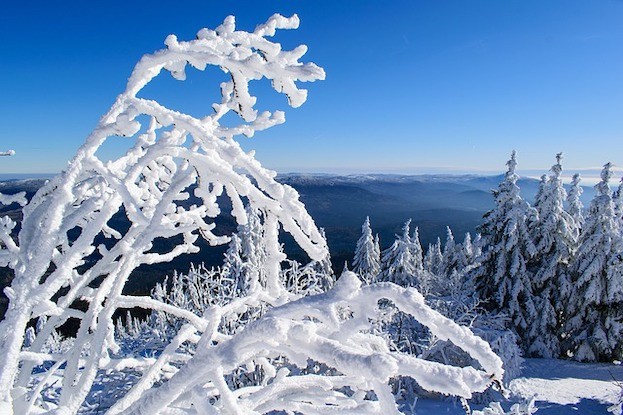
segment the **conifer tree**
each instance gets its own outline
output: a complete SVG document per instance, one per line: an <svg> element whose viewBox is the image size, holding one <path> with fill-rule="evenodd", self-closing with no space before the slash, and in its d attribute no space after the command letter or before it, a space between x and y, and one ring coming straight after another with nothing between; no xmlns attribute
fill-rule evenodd
<svg viewBox="0 0 623 415"><path fill-rule="evenodd" d="M466 270L470 266L474 263L474 248L471 237L471 235L468 231L465 235L464 240L460 247L460 250L457 251L458 256L457 261L457 268L462 272Z"/></svg>
<svg viewBox="0 0 623 415"><path fill-rule="evenodd" d="M440 273L440 268L442 261L443 257L441 249L441 242L439 237L436 242L437 243L431 244L430 243L424 259L424 269L432 274L437 275Z"/></svg>
<svg viewBox="0 0 623 415"><path fill-rule="evenodd" d="M547 191L548 184L548 178L546 174L543 174L540 179L540 180L537 192L535 196L533 207L537 212L540 216L541 212L540 210L543 203L543 200Z"/></svg>
<svg viewBox="0 0 623 415"><path fill-rule="evenodd" d="M423 251L420 240L418 227L416 227L411 238L409 247L411 251L413 266L417 271L421 271L424 269L423 264Z"/></svg>
<svg viewBox="0 0 623 415"><path fill-rule="evenodd" d="M542 357L557 357L560 353L560 345L559 338L565 304L571 289L568 273L568 265L572 257L579 236L578 228L572 216L564 210L563 203L567 196L561 180L562 164L562 152L556 155L556 164L551 167L551 175L542 189L539 201L538 209L539 216L534 235L536 243L537 254L531 262L535 273L533 281L532 290L537 298L536 303L537 311L536 320L532 323L529 335L530 340L528 350L530 354Z"/></svg>
<svg viewBox="0 0 623 415"><path fill-rule="evenodd" d="M388 249L383 252L382 261L382 271L379 277L379 281L385 281L392 282L404 287L412 287L417 286L415 279L416 269L413 259L413 251L411 243L410 230L411 219L404 223L402 235L396 235L396 239L392 245Z"/></svg>
<svg viewBox="0 0 623 415"><path fill-rule="evenodd" d="M580 237L580 244L573 267L573 288L568 308L569 318L566 325L566 332L568 340L568 347L575 360L584 361L604 361L623 358L623 261L621 255L623 251L623 242L620 225L614 214L614 205L609 184L612 175L611 164L607 162L601 174L601 182L595 186L596 193L590 205Z"/></svg>
<svg viewBox="0 0 623 415"><path fill-rule="evenodd" d="M481 257L483 248L482 243L483 245L482 237L481 233L478 232L472 243L474 263L476 263L480 257Z"/></svg>
<svg viewBox="0 0 623 415"><path fill-rule="evenodd" d="M251 289L250 284L256 281L264 285L266 278L266 271L267 249L265 242L261 212L248 204L245 209L247 220L245 224L239 225L237 234L240 239L241 249L240 256L245 264L243 276L239 286L240 292L245 293Z"/></svg>
<svg viewBox="0 0 623 415"><path fill-rule="evenodd" d="M227 251L225 252L222 270L223 275L227 276L236 282L237 289L242 292L244 289L246 269L249 268L242 258L242 245L240 237L234 233L231 238Z"/></svg>
<svg viewBox="0 0 623 415"><path fill-rule="evenodd" d="M536 313L531 285L531 276L526 266L527 260L535 255L535 247L528 227L536 220L536 212L521 198L517 184L518 177L516 173L516 152L512 151L511 159L507 163L508 169L503 180L493 193L495 200L495 208L484 215L485 221L481 228L483 243L483 253L480 260L481 265L472 271L471 278L481 299L487 308L494 311L505 311L509 316L512 327L523 340L530 324L534 319Z"/></svg>
<svg viewBox="0 0 623 415"><path fill-rule="evenodd" d="M453 234L449 226L446 229L447 235L442 256L442 260L440 272L440 276L443 278L447 278L451 275L453 270L456 270L457 266L456 260L457 260L456 250L457 248L454 238Z"/></svg>
<svg viewBox="0 0 623 415"><path fill-rule="evenodd" d="M376 279L380 271L380 253L377 249L378 239L374 238L371 230L369 217L367 217L362 226L362 234L357 242L353 264L353 270L362 280L364 284L368 284Z"/></svg>
<svg viewBox="0 0 623 415"><path fill-rule="evenodd" d="M580 199L583 192L583 190L580 184L581 180L580 174L576 173L573 177L569 191L566 199L567 205L567 211L571 216L578 227L578 232L584 222L583 209L583 205Z"/></svg>
<svg viewBox="0 0 623 415"><path fill-rule="evenodd" d="M616 219L620 225L622 225L621 221L623 221L623 178L620 179L619 185L617 189L613 194L614 211Z"/></svg>

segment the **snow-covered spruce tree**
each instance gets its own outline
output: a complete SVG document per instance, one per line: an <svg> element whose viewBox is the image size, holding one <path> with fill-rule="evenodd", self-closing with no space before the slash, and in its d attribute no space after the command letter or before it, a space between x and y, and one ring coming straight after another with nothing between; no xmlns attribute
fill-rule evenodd
<svg viewBox="0 0 623 415"><path fill-rule="evenodd" d="M436 243L430 244L426 253L423 261L424 269L433 274L434 275L440 274L440 268L442 263L443 257L441 246L441 241L438 236Z"/></svg>
<svg viewBox="0 0 623 415"><path fill-rule="evenodd" d="M457 253L457 269L464 271L470 266L473 265L475 259L474 246L473 246L471 234L467 232L464 237L464 239Z"/></svg>
<svg viewBox="0 0 623 415"><path fill-rule="evenodd" d="M303 45L288 52L268 39L278 29L297 28L299 18L276 15L250 33L236 30L232 16L215 30L202 29L195 40L180 43L173 35L166 39L167 48L139 61L125 89L61 175L47 183L24 209L22 228L15 243L10 235L15 224L5 218L0 223L1 261L16 272L12 285L5 290L10 302L5 320L0 323L0 414L54 413L71 415L79 411L97 376L112 377L129 369L136 377L127 391L106 413L112 414L205 413L263 413L285 410L302 413L323 413L329 410L365 414L398 414L387 380L395 376L410 376L426 389L467 398L502 378L502 364L486 342L427 307L417 290L386 283L361 287L357 276L347 272L329 292L298 300L280 284L279 272L284 256L279 250L279 227L290 233L312 259L321 260L327 255L326 244L292 188L282 185L233 139L284 122L283 112L257 114L247 86L251 80L270 78L274 89L287 95L292 107L304 103L307 92L298 89L295 82L322 79L325 73L318 66L298 62L307 49ZM221 213L216 198L224 193L232 200L233 216L240 225L247 222L243 201L262 212L264 241L267 248L264 281L250 281L248 294L223 305L213 304L202 316L152 298L127 295L122 291L132 271L140 265L169 261L182 254L198 252L196 241L200 236L213 245L228 243L229 237L215 235L213 219ZM439 338L450 340L475 358L479 367L451 367L391 352L381 337L371 334L370 322L377 318L377 302L387 300L428 327ZM215 64L232 78L221 85L222 101L213 105L215 112L200 119L167 108L136 94L164 69L181 81L187 64L200 70ZM167 313L187 321L158 356L119 357L113 316L117 310L135 307ZM220 322L241 313L262 301L276 307L232 337L220 331ZM251 388L231 389L225 377L244 366L262 366L266 383ZM332 366L339 374L332 376L300 375L300 370L277 369L269 361L279 355L294 367L304 367L310 359ZM127 137L131 148L117 160L101 161L96 150L114 136ZM57 329L71 317L81 323L73 340L51 353L45 345L58 338ZM22 348L27 327L35 319L42 322L29 348ZM132 225L124 231L108 225L116 213L125 214ZM243 119L238 125L221 125L220 120L232 110ZM170 250L153 248L157 238L178 241ZM191 343L196 351L192 357L176 353L179 348ZM193 192L201 205L185 203ZM1 199L23 201L23 195Z"/></svg>
<svg viewBox="0 0 623 415"><path fill-rule="evenodd" d="M473 255L473 262L476 263L479 257L480 258L481 257L483 249L483 245L482 236L480 232L478 232L472 243Z"/></svg>
<svg viewBox="0 0 623 415"><path fill-rule="evenodd" d="M375 258L379 258L379 271L380 273L381 261L381 256L380 239L378 233L375 235L374 242L374 250L375 250L374 254Z"/></svg>
<svg viewBox="0 0 623 415"><path fill-rule="evenodd" d="M568 319L565 329L568 342L568 348L574 359L582 361L609 361L623 358L623 260L621 256L623 249L623 238L619 222L615 217L611 191L608 183L612 176L611 163L606 163L601 174L601 182L595 186L596 193L591 203L582 228L579 247L572 268L573 287L568 305Z"/></svg>
<svg viewBox="0 0 623 415"><path fill-rule="evenodd" d="M535 255L536 251L529 228L536 220L536 213L520 195L520 190L516 183L518 179L516 172L516 154L514 150L507 164L508 168L504 179L493 193L495 200L495 207L484 215L485 221L481 228L483 252L479 261L480 265L472 270L470 278L474 283L477 291L486 308L491 311L503 311L509 315L511 326L524 342L530 325L535 318L536 311L531 286L532 277L527 268L527 261Z"/></svg>
<svg viewBox="0 0 623 415"><path fill-rule="evenodd" d="M404 287L417 287L417 269L415 261L413 257L413 251L411 243L410 226L411 220L409 219L403 226L403 231L401 235L396 235L396 239L392 245L382 253L381 272L378 277L377 281L385 281L394 283Z"/></svg>
<svg viewBox="0 0 623 415"><path fill-rule="evenodd" d="M584 222L583 205L580 198L583 192L583 189L580 184L581 180L580 174L576 173L572 178L572 181L567 195L566 202L566 209L570 216L574 219L574 223L578 226L578 233L581 228Z"/></svg>
<svg viewBox="0 0 623 415"><path fill-rule="evenodd" d="M620 223L622 227L623 225L623 181L622 177L619 182L619 186L618 186L616 191L614 191L612 196L614 207L614 213L616 218Z"/></svg>
<svg viewBox="0 0 623 415"><path fill-rule="evenodd" d="M451 292L455 292L461 289L463 275L465 268L459 264L461 257L461 245L455 242L451 229L446 227L447 234L446 241L442 254L438 246L429 246L429 250L427 257L427 261L430 265L425 266L425 269L430 268L436 268L432 264L435 260L435 255L438 255L437 272L430 274L429 293L441 297L449 296ZM439 238L437 245L440 245Z"/></svg>
<svg viewBox="0 0 623 415"><path fill-rule="evenodd" d="M380 257L376 249L375 240L373 236L369 217L367 217L362 226L362 235L357 241L353 263L353 270L362 280L364 284L368 284L376 279L380 271Z"/></svg>
<svg viewBox="0 0 623 415"><path fill-rule="evenodd" d="M556 164L552 166L550 176L542 189L537 210L539 215L537 223L533 233L536 244L537 254L531 261L531 266L534 270L534 275L532 288L536 299L537 315L530 328L528 352L532 355L542 357L558 357L561 352L560 345L561 327L563 323L565 308L571 289L568 266L573 256L579 236L579 227L571 215L565 211L563 204L567 196L561 180L562 166L562 152L556 156Z"/></svg>
<svg viewBox="0 0 623 415"><path fill-rule="evenodd" d="M416 226L411 237L409 247L411 251L411 254L413 265L417 272L421 273L423 269L423 251L419 235L419 228Z"/></svg>
<svg viewBox="0 0 623 415"><path fill-rule="evenodd" d="M547 191L548 184L548 176L545 174L543 174L540 179L537 192L535 196L533 207L536 211L540 213L540 207L543 202L543 198L544 198Z"/></svg>
<svg viewBox="0 0 623 415"><path fill-rule="evenodd" d="M441 277L447 277L451 275L453 271L457 271L457 248L460 249L457 245L455 241L454 236L449 226L446 226L446 240L443 251L442 256L442 260L440 274Z"/></svg>

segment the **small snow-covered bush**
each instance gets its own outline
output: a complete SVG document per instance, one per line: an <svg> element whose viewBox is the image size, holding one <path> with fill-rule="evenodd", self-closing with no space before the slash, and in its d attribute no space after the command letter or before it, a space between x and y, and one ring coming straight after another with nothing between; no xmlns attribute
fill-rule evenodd
<svg viewBox="0 0 623 415"><path fill-rule="evenodd" d="M474 411L472 415L531 415L537 412L537 409L535 405L535 400L534 398L529 401L525 403L518 403L513 405L508 412L503 409L501 405L497 402L492 403L481 411Z"/></svg>
<svg viewBox="0 0 623 415"><path fill-rule="evenodd" d="M111 408L111 413L127 413L156 411L168 405L189 410L207 399L214 401L217 411L233 410L240 414L245 409L253 413L287 410L297 413L322 413L326 410L347 410L358 413L397 414L396 404L387 382L395 376L410 376L428 390L469 398L475 391L486 389L497 376L490 373L502 373L501 362L490 350L486 343L425 305L423 297L413 288L402 288L390 283L381 283L363 287L354 273L344 273L334 288L326 293L305 297L271 309L263 316L246 326L238 335L231 337L215 334L220 340L208 347L202 347L201 340L193 357L161 387L140 396L134 401L126 397ZM476 358L483 370L466 367L454 367L424 360L389 350L383 338L370 333L370 325L381 310L369 306L382 300L392 301L400 309L419 320L438 335L459 345ZM265 374L265 383L232 390L225 380L228 374L242 366L254 367L261 365ZM332 374L317 375L304 373L310 359L335 369ZM278 357L285 358L290 364L278 370L271 362ZM237 308L223 307L222 319ZM248 297L237 302L237 307L243 306Z"/></svg>
<svg viewBox="0 0 623 415"><path fill-rule="evenodd" d="M517 337L508 327L507 317L503 314L496 314L490 313L480 307L480 303L476 297L461 294L444 297L436 297L430 296L426 298L427 302L431 307L445 316L460 324L470 328L474 333L488 342L493 350L503 361L505 370L504 379L505 384L519 375L523 360ZM470 364L472 358L455 345L438 339L433 335L426 339L426 346L421 355L428 359L454 365L463 365Z"/></svg>
<svg viewBox="0 0 623 415"><path fill-rule="evenodd" d="M357 276L347 272L328 292L300 298L316 289L315 282L288 292L280 272L285 257L277 240L280 229L289 232L319 268L327 265L327 243L291 187L282 185L233 139L238 135L248 136L285 121L283 112L258 112L248 87L251 80L271 79L273 89L286 95L291 106L300 106L308 96L295 82L324 79L324 71L314 64L298 62L307 50L304 45L288 51L268 39L279 29L297 28L298 18L275 15L251 32L237 31L232 16L215 30L202 29L195 40L185 42L169 35L165 49L140 59L125 88L63 173L46 184L23 209L22 229L16 239L11 238L15 223L6 217L0 221L0 266L10 266L16 275L11 286L5 290L10 305L0 327L0 414L58 413L69 414L96 409L112 414L203 413L264 413L274 411L311 414L344 411L361 414L394 414L399 413L388 383L392 377L410 377L426 390L468 398L502 379L502 363L484 340L428 307L417 290L384 283L361 287ZM221 212L217 197L229 197L233 216L240 226L249 222L248 209L261 211L262 236L266 251L260 266L252 267L230 301L203 300L209 305L200 314L162 299L124 294L124 288L133 270L140 266L171 261L180 255L197 253L199 237L216 246L232 239L215 231L215 219ZM378 302L389 302L430 330L437 338L450 341L473 357L476 366L459 367L428 361L390 350L382 337L374 334L372 325L379 317ZM164 69L178 80L184 80L187 65L202 71L209 65L217 66L232 79L221 84L221 101L212 105L215 112L198 119L136 95ZM117 339L123 330L113 320L118 311L138 307L170 315L183 321L154 353L124 353ZM239 330L227 330L222 323L265 303L271 309ZM123 137L131 148L115 160L100 159L98 149L113 137ZM251 386L228 383L228 377L246 367L250 372L259 366L264 376ZM69 340L50 348L50 342L68 320L78 321L77 333ZM106 382L121 386L109 403L92 399ZM127 229L115 228L114 215L125 215L131 224ZM22 195L0 198L0 203L25 202ZM330 370L308 371L309 361L317 362ZM239 125L221 119L232 112L240 117ZM40 320L40 328L34 333L28 327ZM132 332L140 332L139 323L131 322ZM288 368L273 364L287 360Z"/></svg>

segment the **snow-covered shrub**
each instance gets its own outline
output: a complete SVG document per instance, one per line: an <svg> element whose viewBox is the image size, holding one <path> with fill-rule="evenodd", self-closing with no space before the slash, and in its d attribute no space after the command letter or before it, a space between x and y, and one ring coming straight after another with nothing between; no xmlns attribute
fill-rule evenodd
<svg viewBox="0 0 623 415"><path fill-rule="evenodd" d="M411 377L426 390L468 398L502 379L502 363L484 340L429 308L418 290L385 283L362 286L357 276L346 272L331 290L307 298L285 290L279 273L284 258L277 236L282 226L321 268L328 258L326 242L299 200L295 189L282 185L233 139L284 122L283 112L257 114L248 87L250 80L271 79L274 90L286 94L292 107L304 103L307 91L298 89L295 82L322 79L325 73L317 65L298 62L307 50L303 45L288 52L269 40L277 29L296 28L299 20L276 15L250 33L235 30L233 16L215 30L202 29L193 41L181 42L169 35L166 49L144 57L136 66L126 88L62 174L45 185L23 210L22 229L15 242L10 235L15 224L5 218L0 224L1 264L10 266L16 274L11 286L5 290L10 302L5 320L0 323L0 414L53 412L66 415L97 408L110 414L165 413L263 413L274 411L317 413L343 410L360 414L398 414L388 381L395 376ZM170 261L180 255L197 252L200 236L212 245L227 243L231 238L213 232L220 209L216 198L224 194L231 199L233 216L241 226L250 221L245 205L260 211L266 255L261 271L249 274L240 295L228 302L213 302L200 315L160 299L123 294L123 290L133 270L140 266ZM428 328L438 338L454 342L476 360L476 367L456 367L428 361L390 350L383 338L372 333L372 323L379 318L379 303L387 301ZM232 78L221 85L222 101L213 105L214 113L197 119L136 95L164 69L183 81L187 64L199 70L215 64ZM137 307L168 314L185 321L162 349L152 355L125 355L115 337L115 316L118 311ZM81 323L67 350L49 353L46 344L70 318ZM223 322L265 303L273 308L235 333L224 329ZM100 146L115 135L130 141L130 149L116 160L106 161L98 157ZM261 366L263 376L253 386L233 385L226 380L243 368L252 371ZM97 397L97 391L107 382L124 385L109 403ZM44 316L40 329L25 348L24 339L31 321ZM125 214L131 225L128 229L114 229L112 217ZM233 110L242 120L237 126L219 121ZM312 375L307 369L311 360L331 369ZM138 323L128 320L132 332L142 331ZM272 364L281 359L287 361L289 369ZM158 242L169 239L175 242L164 249ZM201 203L189 203L192 193Z"/></svg>
<svg viewBox="0 0 623 415"><path fill-rule="evenodd" d="M503 409L499 402L494 402L482 410L473 411L473 415L531 415L537 412L537 408L535 405L535 400L534 398L527 402L521 403L513 404L508 412Z"/></svg>
<svg viewBox="0 0 623 415"><path fill-rule="evenodd" d="M303 298L272 309L234 337L225 337L210 347L202 347L201 340L195 355L161 387L142 395L130 405L125 397L110 412L155 411L168 405L190 409L191 404L198 405L208 398L215 399L215 408L222 410L228 408L238 414L245 408L253 413L265 413L275 409L303 413L317 413L328 406L335 410L349 410L355 413L398 413L387 382L391 377L410 376L428 390L468 397L476 390L483 390L492 382L491 373L502 373L501 362L490 350L487 344L426 306L422 296L413 288L402 288L390 283L382 283L363 287L355 274L349 272L342 275L333 289L325 293ZM460 368L425 361L409 355L390 351L383 339L370 333L370 321L375 319L380 310L369 306L385 299L427 326L440 337L449 339L476 356L482 371L470 367ZM231 391L224 381L226 373L245 364L262 365L266 375L266 384ZM337 374L321 376L306 374L299 369L307 367L309 358L335 368ZM298 371L283 368L277 371L269 361L278 356L284 356ZM369 400L370 393L377 398Z"/></svg>
<svg viewBox="0 0 623 415"><path fill-rule="evenodd" d="M466 295L464 291L445 297L427 296L426 301L431 307L445 316L464 326L469 327L471 331L488 342L493 350L503 361L505 372L502 384L506 385L520 374L523 361L521 350L518 345L518 338L508 327L507 317L503 314L493 314L482 308L476 296ZM423 342L424 346L420 355L424 359L455 366L474 365L473 358L463 350L453 343L439 339L433 334L429 333ZM471 402L480 403L485 403L499 398L499 394L495 395L491 389L484 393L475 395ZM419 389L414 392L421 394L423 392Z"/></svg>

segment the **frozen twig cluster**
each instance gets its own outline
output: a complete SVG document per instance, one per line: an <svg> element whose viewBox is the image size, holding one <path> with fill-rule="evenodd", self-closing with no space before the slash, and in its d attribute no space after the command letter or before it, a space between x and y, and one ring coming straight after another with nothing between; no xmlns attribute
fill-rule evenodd
<svg viewBox="0 0 623 415"><path fill-rule="evenodd" d="M324 71L314 64L298 62L307 50L304 45L287 52L268 39L279 29L297 28L299 18L276 15L250 33L236 30L233 16L215 30L202 29L195 40L185 42L169 35L165 49L142 58L131 75L127 86L61 175L47 183L24 208L22 228L15 240L11 233L16 224L5 217L0 224L0 262L14 269L15 279L5 291L11 303L0 327L0 414L75 413L84 405L97 377L132 370L139 378L108 413L261 413L276 409L298 410L305 413L328 413L338 408L363 413L398 413L387 382L393 376L413 376L425 389L467 397L502 378L501 362L484 341L427 307L418 291L386 283L360 288L355 275L346 273L335 288L326 293L298 300L301 295L287 291L280 279L280 267L285 258L277 241L280 227L289 232L314 261L325 261L328 254L325 240L291 187L282 185L232 138L241 134L246 136L284 122L283 112L258 112L248 87L251 80L270 79L275 90L286 95L291 106L297 107L306 100L306 91L298 88L296 82L324 79ZM227 243L231 238L214 233L214 219L222 213L216 199L223 195L231 199L232 215L241 226L248 222L247 207L261 211L265 250L264 269L246 282L245 294L225 304L214 304L201 315L154 298L126 295L123 290L133 270L140 266L171 261L180 255L198 252L199 237L214 245ZM388 300L429 327L438 338L451 340L477 360L482 368L460 368L420 360L411 356L390 352L381 337L370 334L370 321L380 299ZM213 105L213 114L198 118L169 109L156 102L136 95L164 69L183 81L187 65L200 70L214 64L232 78L221 84L221 101ZM119 310L137 307L165 313L186 321L158 356L119 357L113 318ZM235 335L218 331L223 319L264 303L273 309ZM224 377L244 365L260 366L266 375L264 384L231 390ZM270 360L278 356L289 360L291 368L305 367L310 359L330 366L340 374L334 376L302 375L284 367L277 370ZM129 151L108 162L97 155L101 146L115 135L132 139ZM62 348L51 350L48 346L68 320L79 321L76 336ZM116 229L113 215L126 215L131 225L126 229ZM240 117L237 126L220 122L231 111ZM22 195L1 198L1 203L25 202ZM179 353L179 348L193 344L194 355ZM54 386L57 392L51 401L44 392ZM162 249L161 239L176 242Z"/></svg>
<svg viewBox="0 0 623 415"><path fill-rule="evenodd" d="M472 393L485 390L503 373L501 362L485 342L425 305L423 297L414 288L403 288L391 283L380 283L363 287L355 274L346 271L340 278L333 289L326 293L302 298L272 309L236 336L225 336L216 330L218 320L248 304L254 296L243 298L224 307L214 307L208 314L212 317L210 331L205 331L194 356L161 387L145 393L129 394L111 409L109 413L155 413L162 408L169 406L189 411L209 402L216 402L211 413L267 413L271 411L291 411L295 413L318 414L339 411L362 414L399 414L388 381L395 376L410 376L427 390L469 398ZM479 362L482 368L456 367L423 360L410 355L390 351L384 339L371 333L371 323L382 310L374 306L381 300L390 300L402 311L411 315L427 326L439 337L459 345ZM261 366L265 374L263 384L244 387L232 391L224 380L227 375L241 366L252 367ZM297 373L292 368L307 368L309 359L323 363L337 370L335 375L324 375ZM272 364L277 357L286 358L291 368L279 368ZM160 367L173 356L163 354L152 367ZM370 391L377 397L373 400L368 398Z"/></svg>

